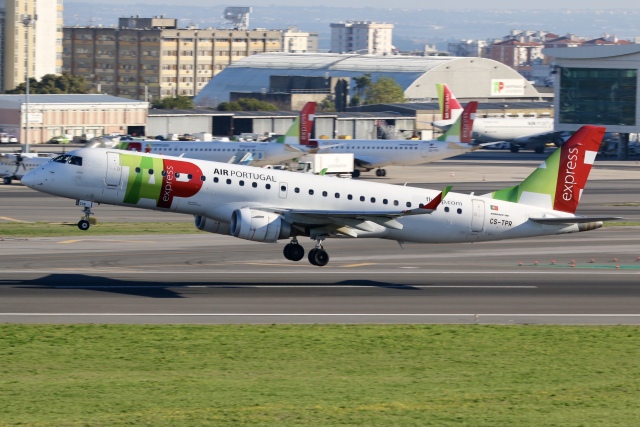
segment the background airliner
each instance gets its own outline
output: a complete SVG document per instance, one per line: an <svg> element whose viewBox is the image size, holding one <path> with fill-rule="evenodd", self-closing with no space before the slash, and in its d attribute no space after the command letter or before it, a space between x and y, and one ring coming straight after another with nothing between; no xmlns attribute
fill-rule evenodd
<svg viewBox="0 0 640 427"><path fill-rule="evenodd" d="M19 180L27 173L35 168L40 166L52 160L52 158L56 155L48 153L5 153L0 155L0 178L2 176L3 184L8 185L15 179Z"/></svg>
<svg viewBox="0 0 640 427"><path fill-rule="evenodd" d="M516 152L521 148L532 149L537 153L543 153L547 142L563 143L566 132L554 131L554 118L517 118L513 117L499 118L490 118L476 117L473 128L473 139L479 143L499 142L500 141L511 142L511 151ZM436 84L437 88L440 108L443 120L433 122L434 126L445 128L453 123L463 110L463 108L446 84Z"/></svg>
<svg viewBox="0 0 640 427"><path fill-rule="evenodd" d="M196 228L212 233L225 234L247 240L272 243L282 239L292 239L283 249L284 257L296 262L304 257L304 250L297 238L308 237L316 242L308 257L311 264L324 267L330 259L322 243L330 237L377 238L416 243L474 242L570 233L599 228L608 217L579 217L575 212L604 133L604 127L584 126L519 185L481 196L362 181L349 180L214 162L99 148L77 150L61 156L25 175L22 183L36 190L76 200L85 208L85 218L77 225L82 229L89 229L90 207L96 202L194 215Z"/></svg>
<svg viewBox="0 0 640 427"><path fill-rule="evenodd" d="M278 164L301 156L306 152L310 133L312 128L316 106L316 102L309 102L304 106L299 115L286 133L275 141L264 142L260 141L252 142L205 141L197 142L175 141L126 141L118 144L117 148L125 150L174 156L213 161L243 164L249 164L253 166L263 166L271 164Z"/></svg>
<svg viewBox="0 0 640 427"><path fill-rule="evenodd" d="M439 139L426 141L420 140L339 140L323 139L313 140L308 143L310 147L317 147L317 153L354 153L354 177L358 177L360 170L368 171L377 167L376 176L387 176L384 166L395 165L413 165L427 163L462 154L471 150L471 131L473 127L477 103L470 102L451 127Z"/></svg>

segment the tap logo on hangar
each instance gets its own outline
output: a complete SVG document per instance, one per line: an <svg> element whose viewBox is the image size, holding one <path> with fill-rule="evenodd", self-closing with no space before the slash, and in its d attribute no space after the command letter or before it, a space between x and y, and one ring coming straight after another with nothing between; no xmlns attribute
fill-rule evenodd
<svg viewBox="0 0 640 427"><path fill-rule="evenodd" d="M202 171L197 165L186 161L135 155L121 154L121 165L128 168L128 178L123 203L138 204L141 199L150 199L156 202L156 207L169 209L175 197L188 198L196 195L203 186Z"/></svg>

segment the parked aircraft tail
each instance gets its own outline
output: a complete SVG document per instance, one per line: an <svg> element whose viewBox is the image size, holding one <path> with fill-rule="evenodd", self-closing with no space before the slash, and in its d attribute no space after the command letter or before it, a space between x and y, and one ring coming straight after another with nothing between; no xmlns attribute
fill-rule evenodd
<svg viewBox="0 0 640 427"><path fill-rule="evenodd" d="M438 94L439 106L443 121L454 120L459 112L463 110L463 108L446 84L438 83L436 86Z"/></svg>
<svg viewBox="0 0 640 427"><path fill-rule="evenodd" d="M307 102L292 125L285 134L277 139L277 143L281 143L297 145L309 145L316 107L316 102Z"/></svg>
<svg viewBox="0 0 640 427"><path fill-rule="evenodd" d="M516 186L496 191L485 196L495 199L541 207L569 213L575 213L582 193L605 132L605 127L587 125L582 127L564 144L553 153L530 175L523 182Z"/></svg>
<svg viewBox="0 0 640 427"><path fill-rule="evenodd" d="M463 143L467 144L471 142L473 124L478 104L475 100L468 103L456 121L443 135L438 138L439 141L453 142L458 143Z"/></svg>

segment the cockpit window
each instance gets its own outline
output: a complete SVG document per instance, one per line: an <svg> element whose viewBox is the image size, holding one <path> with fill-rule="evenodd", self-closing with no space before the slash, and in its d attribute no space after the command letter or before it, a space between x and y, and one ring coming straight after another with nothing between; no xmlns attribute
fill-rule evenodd
<svg viewBox="0 0 640 427"><path fill-rule="evenodd" d="M51 160L54 162L63 163L67 163L69 164L81 166L82 164L82 157L65 154L53 158L55 159Z"/></svg>

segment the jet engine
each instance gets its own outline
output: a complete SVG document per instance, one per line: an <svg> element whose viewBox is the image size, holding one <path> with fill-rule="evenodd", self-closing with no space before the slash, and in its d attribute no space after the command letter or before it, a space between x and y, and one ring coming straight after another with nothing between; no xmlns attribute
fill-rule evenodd
<svg viewBox="0 0 640 427"><path fill-rule="evenodd" d="M230 224L218 221L202 216L195 215L194 218L195 225L198 230L204 231L217 234L230 235Z"/></svg>
<svg viewBox="0 0 640 427"><path fill-rule="evenodd" d="M285 221L277 214L269 212L247 208L233 210L230 226L230 233L235 237L247 240L272 243L280 239L284 239L291 236L291 225Z"/></svg>

